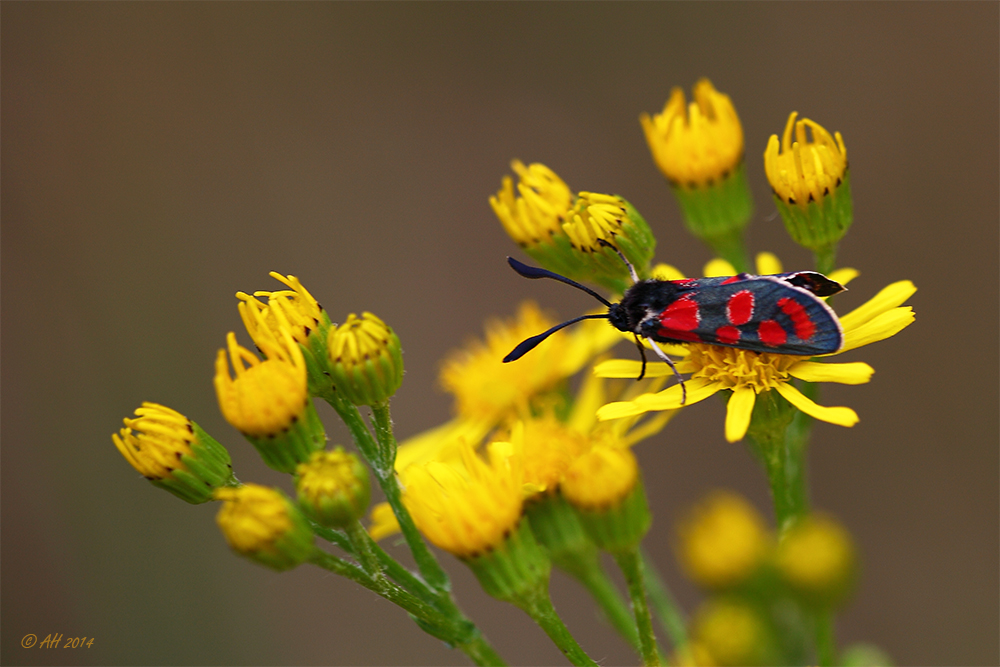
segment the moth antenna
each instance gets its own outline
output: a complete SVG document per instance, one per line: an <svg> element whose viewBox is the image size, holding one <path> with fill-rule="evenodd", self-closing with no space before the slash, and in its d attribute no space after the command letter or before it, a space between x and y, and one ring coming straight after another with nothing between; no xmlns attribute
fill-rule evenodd
<svg viewBox="0 0 1000 667"><path fill-rule="evenodd" d="M531 279L550 278L564 283L586 292L601 302L605 306L610 308L612 304L606 299L593 290L573 280L550 271L541 268L528 266L511 257L507 256L507 260L512 269L522 276Z"/></svg>
<svg viewBox="0 0 1000 667"><path fill-rule="evenodd" d="M526 339L516 346L509 354L504 357L503 362L506 363L516 361L543 341L549 336L563 328L570 325L586 319L608 319L608 314L589 314L577 317L557 325L542 333Z"/></svg>
<svg viewBox="0 0 1000 667"><path fill-rule="evenodd" d="M640 339L638 334L634 334L636 344L641 356L642 361L642 365L640 375L636 379L636 381L642 380L646 372L647 360L645 353L645 349L641 343Z"/></svg>
<svg viewBox="0 0 1000 667"><path fill-rule="evenodd" d="M675 364L670 358L659 346L656 341L648 337L646 339L651 345L653 349L662 360L667 363L677 378L682 390L682 398L681 405L686 404L686 386L682 377L676 368Z"/></svg>
<svg viewBox="0 0 1000 667"><path fill-rule="evenodd" d="M603 239L598 238L597 243L602 246L612 249L622 260L626 266L634 283L639 283L639 278L635 269L622 252L611 243Z"/></svg>

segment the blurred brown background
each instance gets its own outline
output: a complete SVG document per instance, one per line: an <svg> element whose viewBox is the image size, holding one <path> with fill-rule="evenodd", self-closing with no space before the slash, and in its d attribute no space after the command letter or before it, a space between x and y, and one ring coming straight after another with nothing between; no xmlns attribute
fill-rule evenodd
<svg viewBox="0 0 1000 667"><path fill-rule="evenodd" d="M401 611L343 579L306 567L279 576L231 555L214 525L215 506L190 507L144 482L118 455L109 436L143 399L162 402L185 412L230 447L240 479L287 486L220 417L211 384L213 358L228 330L241 330L233 292L276 288L267 271L297 274L338 321L354 310L372 309L396 328L405 345L407 376L392 406L399 436L406 437L448 419L451 401L435 387L438 362L445 353L529 296L569 318L594 304L564 286L524 281L502 259L516 252L487 205L513 157L548 164L575 189L623 194L645 215L659 239L657 258L696 274L710 255L683 231L676 205L648 153L637 117L661 108L671 88L707 76L734 100L746 133L748 173L758 203L749 244L778 252L790 269L808 267L810 257L787 239L769 198L760 154L793 109L843 134L849 150L857 221L841 247L840 261L863 272L837 307L852 308L897 278L915 280L917 323L894 339L847 355L878 370L868 386L824 388L823 403L856 407L862 421L852 430L818 424L811 453L813 502L850 526L865 557L860 592L838 624L838 641L876 641L902 664L998 664L998 649L998 17L997 3L507 4L368 4L4 3L2 7L2 425L2 663L7 664L465 664L465 657L420 632ZM647 543L687 610L700 596L677 572L670 542L677 514L713 487L735 488L767 511L766 481L743 447L723 442L721 403L710 401L684 412L662 435L639 446L656 521ZM562 658L522 613L485 597L466 568L445 555L460 602L512 664L562 663ZM593 657L606 665L636 662L577 587L558 574L552 584L556 604ZM23 650L18 644L26 633L95 637L89 650ZM346 439L329 421L332 439Z"/></svg>

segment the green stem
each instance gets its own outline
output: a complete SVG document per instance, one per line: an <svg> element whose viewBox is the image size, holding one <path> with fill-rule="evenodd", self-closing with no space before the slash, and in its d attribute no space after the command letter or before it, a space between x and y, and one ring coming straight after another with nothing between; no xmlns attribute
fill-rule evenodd
<svg viewBox="0 0 1000 667"><path fill-rule="evenodd" d="M828 275L836 268L836 261L837 243L831 245L819 248L813 250L814 256L814 260L817 272Z"/></svg>
<svg viewBox="0 0 1000 667"><path fill-rule="evenodd" d="M751 272L751 264L744 245L741 231L736 230L726 235L704 239L717 256L729 262L736 269L737 273Z"/></svg>
<svg viewBox="0 0 1000 667"><path fill-rule="evenodd" d="M628 550L615 553L614 557L625 577L631 600L640 642L644 666L657 666L661 664L659 651L646 598L646 588L644 580L643 567L638 548Z"/></svg>
<svg viewBox="0 0 1000 667"><path fill-rule="evenodd" d="M531 594L520 596L512 601L529 615L546 633L573 665L580 666L596 667L596 663L584 652L556 612L550 598L546 587L540 586Z"/></svg>
<svg viewBox="0 0 1000 667"><path fill-rule="evenodd" d="M375 433L383 459L389 466L393 466L396 458L397 444L393 434L391 417L389 411L389 405L387 400L383 403L378 405L371 406L373 417L373 421L375 428Z"/></svg>
<svg viewBox="0 0 1000 667"><path fill-rule="evenodd" d="M466 642L455 645L461 650L477 665L488 665L501 667L507 664L502 658L477 630L473 638Z"/></svg>
<svg viewBox="0 0 1000 667"><path fill-rule="evenodd" d="M836 656L834 635L833 618L833 613L825 609L815 612L814 618L814 633L817 659L820 667L832 667L835 663Z"/></svg>
<svg viewBox="0 0 1000 667"><path fill-rule="evenodd" d="M582 583L594 598L615 630L627 640L637 652L641 652L641 645L633 616L618 590L601 566L598 554L594 551L584 557L578 558L571 568L560 563L560 567Z"/></svg>
<svg viewBox="0 0 1000 667"><path fill-rule="evenodd" d="M776 521L779 531L785 530L808 511L808 496L805 477L804 447L789 437L789 427L792 422L795 410L775 391L767 391L758 396L748 432L751 441L766 470L773 499Z"/></svg>
<svg viewBox="0 0 1000 667"><path fill-rule="evenodd" d="M640 549L640 554L645 573L646 591L663 627L673 646L675 651L683 657L689 655L690 649L688 641L685 616L660 575L653 562L644 551ZM692 660L684 660L682 664L693 664Z"/></svg>
<svg viewBox="0 0 1000 667"><path fill-rule="evenodd" d="M322 568L350 579L390 601L427 623L443 629L454 625L454 619L449 618L435 608L384 577L373 577L356 565L316 548L308 561Z"/></svg>
<svg viewBox="0 0 1000 667"><path fill-rule="evenodd" d="M450 591L449 579L423 539L402 501L402 494L394 469L394 439L392 443L393 460L386 460L383 456L383 451L389 451L390 445L383 445L375 441L356 406L347 402L337 395L326 398L350 431L359 449L371 465L376 478L394 513L420 572L425 581L438 591ZM392 438L391 426L387 423L376 427L376 434L384 438ZM387 404L384 411L378 410L374 411L376 424L380 418L389 421Z"/></svg>

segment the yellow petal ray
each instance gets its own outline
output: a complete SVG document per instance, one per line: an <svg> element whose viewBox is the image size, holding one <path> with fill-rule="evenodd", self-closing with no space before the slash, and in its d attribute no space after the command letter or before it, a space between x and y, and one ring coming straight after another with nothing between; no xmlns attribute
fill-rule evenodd
<svg viewBox="0 0 1000 667"><path fill-rule="evenodd" d="M742 386L735 389L727 404L727 411L725 423L725 435L728 442L737 442L743 439L749 426L756 398L756 394L752 387Z"/></svg>
<svg viewBox="0 0 1000 667"><path fill-rule="evenodd" d="M673 385L667 389L654 394L645 394L632 401L614 402L601 407L597 414L599 420L603 421L631 416L654 410L672 410L681 408L682 390L680 385ZM707 398L723 388L719 383L701 378L697 378L686 381L687 395L685 406L691 405Z"/></svg>
<svg viewBox="0 0 1000 667"><path fill-rule="evenodd" d="M723 277L732 276L737 273L732 264L722 259L716 258L711 260L705 265L703 273L705 277Z"/></svg>
<svg viewBox="0 0 1000 667"><path fill-rule="evenodd" d="M612 359L596 364L593 373L597 378L614 378L637 379L642 371L642 364L641 360L619 359ZM654 358L648 361L644 377L649 379L670 376L674 375L673 370L666 364ZM692 372L695 368L685 367L685 361L674 362L680 373ZM680 346L661 345L667 352L676 347L681 350Z"/></svg>
<svg viewBox="0 0 1000 667"><path fill-rule="evenodd" d="M842 269L837 269L830 273L827 277L834 281L839 283L842 285L847 285L852 280L859 276L860 272L853 268L840 268Z"/></svg>
<svg viewBox="0 0 1000 667"><path fill-rule="evenodd" d="M809 382L833 382L852 385L868 383L875 369L863 362L843 363L822 363L807 361L802 361L795 364L788 369L788 373L794 377Z"/></svg>
<svg viewBox="0 0 1000 667"><path fill-rule="evenodd" d="M911 281L903 280L889 285L883 289L870 300L853 311L839 318L845 332L858 327L886 312L903 304L917 289Z"/></svg>
<svg viewBox="0 0 1000 667"><path fill-rule="evenodd" d="M906 306L892 309L879 315L866 323L851 330L845 331L844 346L839 352L843 352L886 339L896 334L914 321L915 317L912 307Z"/></svg>
<svg viewBox="0 0 1000 667"><path fill-rule="evenodd" d="M651 277L661 280L680 280L686 277L682 272L672 265L661 263L654 266L651 270Z"/></svg>
<svg viewBox="0 0 1000 667"><path fill-rule="evenodd" d="M782 265L777 256L769 252L761 252L756 257L756 269L759 275L769 275L782 273Z"/></svg>
<svg viewBox="0 0 1000 667"><path fill-rule="evenodd" d="M846 407L832 407L820 406L804 395L792 385L787 383L781 383L776 386L778 392L795 407L804 413L817 419L846 427L850 427L857 423L859 419L854 410Z"/></svg>

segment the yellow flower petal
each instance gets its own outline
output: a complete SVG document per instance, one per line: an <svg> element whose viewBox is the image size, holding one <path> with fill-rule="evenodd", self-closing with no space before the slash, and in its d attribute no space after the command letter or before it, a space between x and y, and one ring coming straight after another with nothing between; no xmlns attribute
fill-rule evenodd
<svg viewBox="0 0 1000 667"><path fill-rule="evenodd" d="M603 421L638 415L648 411L661 410L671 410L681 408L682 390L680 385L674 385L665 390L654 394L645 394L632 401L614 402L606 405L599 409L597 415L599 420ZM687 394L685 406L691 405L707 398L723 388L722 384L699 378L695 378L686 381Z"/></svg>
<svg viewBox="0 0 1000 667"><path fill-rule="evenodd" d="M839 318L845 332L858 327L886 312L903 304L917 289L911 281L903 280L889 285L883 289L870 300L853 311Z"/></svg>
<svg viewBox="0 0 1000 667"><path fill-rule="evenodd" d="M749 426L756 397L755 391L750 386L742 386L735 389L727 404L727 412L725 424L725 434L728 442L736 442L742 440Z"/></svg>
<svg viewBox="0 0 1000 667"><path fill-rule="evenodd" d="M680 280L686 277L682 272L675 267L664 263L661 263L654 266L651 271L651 277L661 280Z"/></svg>
<svg viewBox="0 0 1000 667"><path fill-rule="evenodd" d="M832 407L820 406L804 395L791 384L783 383L776 386L777 391L794 406L806 414L820 420L850 428L860 420L854 410L846 407Z"/></svg>
<svg viewBox="0 0 1000 667"><path fill-rule="evenodd" d="M898 307L881 314L864 324L849 330L845 330L844 345L840 353L886 339L894 335L912 323L915 317L912 307Z"/></svg>
<svg viewBox="0 0 1000 667"><path fill-rule="evenodd" d="M837 269L830 273L827 277L834 281L839 283L842 285L847 285L852 280L859 276L860 272L853 268L840 268L842 269Z"/></svg>
<svg viewBox="0 0 1000 667"><path fill-rule="evenodd" d="M731 263L722 259L716 258L711 260L705 265L703 273L705 277L724 277L736 275L737 272Z"/></svg>
<svg viewBox="0 0 1000 667"><path fill-rule="evenodd" d="M761 252L756 257L756 269L759 275L769 275L782 273L782 265L777 256L769 252Z"/></svg>
<svg viewBox="0 0 1000 667"><path fill-rule="evenodd" d="M808 382L834 382L855 385L869 382L874 370L871 366L863 362L843 363L821 363L802 360L788 369L789 375Z"/></svg>

